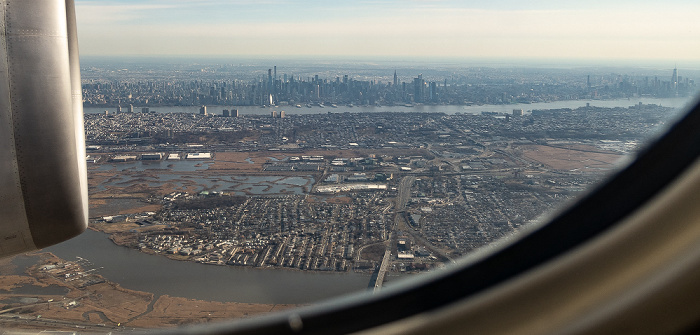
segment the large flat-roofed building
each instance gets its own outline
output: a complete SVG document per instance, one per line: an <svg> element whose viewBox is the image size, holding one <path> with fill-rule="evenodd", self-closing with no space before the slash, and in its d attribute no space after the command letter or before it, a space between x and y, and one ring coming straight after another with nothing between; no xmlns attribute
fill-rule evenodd
<svg viewBox="0 0 700 335"><path fill-rule="evenodd" d="M212 157L211 153L189 153L186 155L186 159L211 159Z"/></svg>
<svg viewBox="0 0 700 335"><path fill-rule="evenodd" d="M151 153L147 154L142 154L141 159L144 160L160 160L163 158L163 154L159 153Z"/></svg>
<svg viewBox="0 0 700 335"><path fill-rule="evenodd" d="M110 161L115 162L122 162L133 161L137 159L137 156L127 155L119 155L111 158Z"/></svg>

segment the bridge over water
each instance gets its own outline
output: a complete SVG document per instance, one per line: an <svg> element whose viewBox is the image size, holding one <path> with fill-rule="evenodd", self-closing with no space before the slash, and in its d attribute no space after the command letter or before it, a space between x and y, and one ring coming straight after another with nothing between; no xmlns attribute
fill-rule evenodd
<svg viewBox="0 0 700 335"><path fill-rule="evenodd" d="M387 249L384 255L381 263L377 270L376 275L371 277L368 287L371 287L374 293L378 292L382 287L385 276L389 266L391 253L390 249Z"/></svg>

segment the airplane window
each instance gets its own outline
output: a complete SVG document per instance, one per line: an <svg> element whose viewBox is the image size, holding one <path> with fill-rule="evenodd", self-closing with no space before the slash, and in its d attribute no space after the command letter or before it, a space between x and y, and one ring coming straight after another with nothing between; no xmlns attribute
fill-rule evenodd
<svg viewBox="0 0 700 335"><path fill-rule="evenodd" d="M666 185L695 156L675 149L669 130L693 127L684 113L699 93L700 67L695 59L698 27L693 4L673 0L661 6L653 3L578 4L543 1L525 5L515 2L356 2L348 3L248 2L80 1L76 4L89 197L89 230L71 240L33 252L0 259L0 329L124 332L207 324L213 328L176 328L183 331L348 333L363 330L446 305L526 271L599 234ZM677 163L675 169L652 167L654 161Z"/></svg>

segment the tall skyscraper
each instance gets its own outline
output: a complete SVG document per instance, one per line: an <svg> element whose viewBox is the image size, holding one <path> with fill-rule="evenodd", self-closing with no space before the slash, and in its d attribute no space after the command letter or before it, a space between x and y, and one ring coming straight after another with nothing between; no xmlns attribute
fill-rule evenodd
<svg viewBox="0 0 700 335"><path fill-rule="evenodd" d="M272 69L268 69L268 79L267 86L268 92L272 92L273 81L272 76Z"/></svg>
<svg viewBox="0 0 700 335"><path fill-rule="evenodd" d="M436 82L430 82L429 85L429 98L430 102L437 102L438 100L437 86Z"/></svg>
<svg viewBox="0 0 700 335"><path fill-rule="evenodd" d="M207 113L207 110L206 105L205 107L204 105L200 107L200 115L205 115L206 117Z"/></svg>
<svg viewBox="0 0 700 335"><path fill-rule="evenodd" d="M420 75L416 78L414 78L414 101L417 102L423 102L425 88L424 89L425 84L424 80L422 78L422 74L418 74Z"/></svg>
<svg viewBox="0 0 700 335"><path fill-rule="evenodd" d="M274 73L272 85L272 92L274 95L276 100L277 98L277 68L278 67L274 66Z"/></svg>
<svg viewBox="0 0 700 335"><path fill-rule="evenodd" d="M396 69L393 76L393 85L395 88L398 84L398 81Z"/></svg>
<svg viewBox="0 0 700 335"><path fill-rule="evenodd" d="M128 111L130 112L128 113L132 113L134 112L134 108L132 104L130 104L129 107Z"/></svg>
<svg viewBox="0 0 700 335"><path fill-rule="evenodd" d="M671 85L674 90L677 90L678 88L678 76L677 69L675 66L674 68L671 81Z"/></svg>

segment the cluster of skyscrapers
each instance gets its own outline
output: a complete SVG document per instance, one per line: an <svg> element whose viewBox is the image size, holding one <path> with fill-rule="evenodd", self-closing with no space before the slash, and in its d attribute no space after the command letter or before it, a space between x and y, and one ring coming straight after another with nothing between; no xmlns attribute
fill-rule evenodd
<svg viewBox="0 0 700 335"><path fill-rule="evenodd" d="M352 76L327 74L331 78L323 78L317 74L305 76L278 75L276 66L262 71L257 70L257 74L246 80L237 79L237 74L217 74L218 79L202 79L212 75L195 76L188 80L157 80L142 82L127 78L123 81L83 84L83 93L86 106L127 106L129 112L133 112L133 105L148 106L266 106L287 105L299 107L306 105L372 105L445 104L450 105L527 103L563 100L592 99L614 99L641 96L665 97L684 96L696 92L695 81L687 77L680 77L676 68L666 81L663 75L632 76L617 74L594 75L583 73L547 73L534 82L520 74L498 69L464 69L466 74L445 78L446 73L428 70L429 76L419 74L407 81L401 81L395 69L392 75L369 75L358 72ZM122 107L118 107L117 112L122 112Z"/></svg>

